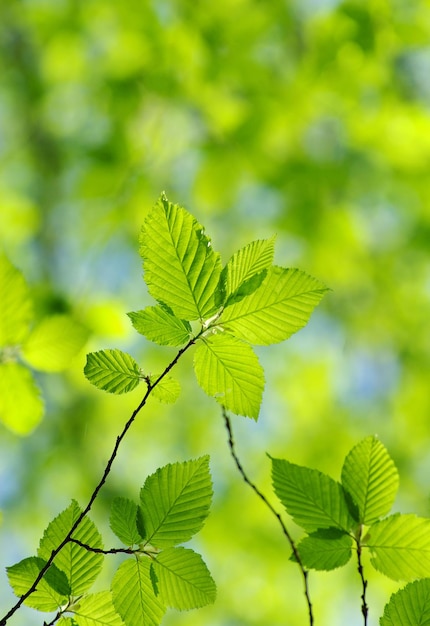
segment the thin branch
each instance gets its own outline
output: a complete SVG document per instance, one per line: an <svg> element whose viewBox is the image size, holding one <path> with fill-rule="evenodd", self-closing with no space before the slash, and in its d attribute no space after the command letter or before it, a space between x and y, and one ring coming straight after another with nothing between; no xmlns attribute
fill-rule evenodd
<svg viewBox="0 0 430 626"><path fill-rule="evenodd" d="M46 622L43 623L43 626L53 626L62 616L64 611L60 610L55 616L52 620L52 621L48 623Z"/></svg>
<svg viewBox="0 0 430 626"><path fill-rule="evenodd" d="M122 431L116 439L114 447L101 478L94 490L85 509L80 514L63 540L52 552L46 563L41 570L33 583L26 593L21 596L17 602L0 621L0 626L5 626L9 618L17 611L27 598L35 592L39 583L59 552L72 540L72 536L74 532L91 509L94 502L97 497L99 492L105 483L118 452L119 446L141 410L146 404L148 398L152 391L171 370L176 364L180 358L196 341L204 331L203 328L196 336L191 338L187 344L182 348L178 352L174 359L170 362L161 375L151 384L147 384L147 389L140 403L133 412L124 426Z"/></svg>
<svg viewBox="0 0 430 626"><path fill-rule="evenodd" d="M140 553L143 551L139 548L136 549L132 548L114 548L106 550L100 548L96 548L82 542L74 538L70 538L70 542L74 543L87 550L87 551L106 555L111 554L120 554L118 553L131 554Z"/></svg>
<svg viewBox="0 0 430 626"><path fill-rule="evenodd" d="M367 626L369 609L366 599L366 594L368 582L364 576L364 571L362 562L361 558L362 550L360 541L361 539L361 527L358 538L355 538L357 545L357 553L358 571L362 584L362 590L361 599L362 601L361 610L364 620L364 626Z"/></svg>
<svg viewBox="0 0 430 626"><path fill-rule="evenodd" d="M228 434L228 443L231 455L236 465L236 466L244 481L265 504L276 518L293 552L296 561L301 571L304 583L304 590L308 608L309 622L310 626L313 626L314 622L313 612L309 589L308 572L305 568L302 562L298 551L294 541L291 536L280 515L274 508L263 493L259 489L249 478L245 472L236 452L231 422L224 406L222 406L222 413Z"/></svg>

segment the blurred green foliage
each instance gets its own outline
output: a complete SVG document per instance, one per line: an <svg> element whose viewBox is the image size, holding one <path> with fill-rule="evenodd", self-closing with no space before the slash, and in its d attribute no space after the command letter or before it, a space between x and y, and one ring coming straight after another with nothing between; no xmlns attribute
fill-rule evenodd
<svg viewBox="0 0 430 626"><path fill-rule="evenodd" d="M265 452L335 475L347 451L362 437L377 433L395 461L402 479L396 508L428 516L429 512L430 210L428 167L430 152L430 26L428 1L384 0L238 0L192 3L182 0L152 0L109 3L96 0L9 0L0 7L0 248L30 281L37 316L69 313L92 333L86 351L108 347L126 348L149 369L160 372L174 353L136 339L125 313L151 303L144 289L137 246L140 224L162 189L204 223L225 260L249 240L277 235L277 263L302 268L333 288L306 328L284 344L259 350L267 381L260 421L234 420L239 455L252 478L270 495L269 465ZM273 519L241 482L229 455L220 413L194 384L186 357L179 370L183 392L177 404L167 407L151 403L127 439L92 516L101 527L113 496L132 494L143 477L165 463L210 453L216 494L212 513L197 542L220 589L216 605L194 613L171 613L165 624L253 626L303 625L305 610L301 581ZM64 374L38 374L46 405L46 417L30 437L22 438L0 427L0 505L3 512L0 549L5 566L33 553L46 523L74 497L83 504L100 475L121 425L139 401L139 390L123 398L111 398L91 389L83 374L85 350ZM351 569L309 577L318 624L341 625L359 615L359 574ZM369 572L371 623L375 625L394 586ZM13 600L3 572L0 579L0 607L7 609ZM40 623L24 609L15 626Z"/></svg>

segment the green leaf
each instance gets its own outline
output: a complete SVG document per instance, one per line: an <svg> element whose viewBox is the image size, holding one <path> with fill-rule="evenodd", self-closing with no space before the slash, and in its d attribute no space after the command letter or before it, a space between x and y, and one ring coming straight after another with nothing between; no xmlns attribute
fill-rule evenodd
<svg viewBox="0 0 430 626"><path fill-rule="evenodd" d="M301 540L297 547L302 563L305 568L326 571L338 568L346 564L351 559L351 553L352 539L349 535L338 529L332 528L321 529L313 533ZM294 560L294 554L291 559Z"/></svg>
<svg viewBox="0 0 430 626"><path fill-rule="evenodd" d="M77 626L124 626L124 623L114 607L111 593L107 591L103 591L98 593L83 596L79 601L77 606L73 610L74 616Z"/></svg>
<svg viewBox="0 0 430 626"><path fill-rule="evenodd" d="M159 626L167 608L158 596L156 597L150 575L150 560L146 557L128 559L120 565L112 581L112 595L115 608L122 618L126 626Z"/></svg>
<svg viewBox="0 0 430 626"><path fill-rule="evenodd" d="M314 309L320 301L328 288L316 279L297 269L289 269L273 266L268 271L266 278L256 291L239 302L227 307L220 318L219 324L226 330L236 336L252 344L265 345L281 342L306 325Z"/></svg>
<svg viewBox="0 0 430 626"><path fill-rule="evenodd" d="M204 456L198 459L181 463L169 464L159 469L147 478L140 494L141 504L141 528L138 526L146 542L160 548L169 547L187 541L197 532L201 529L208 514L212 496L212 484L209 469L209 456Z"/></svg>
<svg viewBox="0 0 430 626"><path fill-rule="evenodd" d="M214 602L216 595L216 586L205 563L200 555L189 549L180 548L169 548L161 552L153 562L153 567L156 574L158 591L162 600L167 606L181 610L188 610L205 606Z"/></svg>
<svg viewBox="0 0 430 626"><path fill-rule="evenodd" d="M272 462L272 479L275 492L287 511L293 518L296 523L309 532L323 528L336 528L346 531L354 528L356 524L350 514L342 486L330 477L316 470L293 464L285 460L271 458Z"/></svg>
<svg viewBox="0 0 430 626"><path fill-rule="evenodd" d="M6 363L0 363L0 419L9 429L19 435L26 435L32 432L39 423L44 413L44 405L40 395L40 391L36 384L30 371L19 363L8 362Z"/></svg>
<svg viewBox="0 0 430 626"><path fill-rule="evenodd" d="M380 626L430 626L430 579L424 579L410 583L405 587L392 595L388 604L385 606L384 613L380 620Z"/></svg>
<svg viewBox="0 0 430 626"><path fill-rule="evenodd" d="M369 525L389 513L396 497L399 481L397 469L383 444L375 437L367 437L352 449L346 457L342 470L341 480L345 489L351 496L358 508L360 524Z"/></svg>
<svg viewBox="0 0 430 626"><path fill-rule="evenodd" d="M223 299L225 302L224 306L228 306L240 301L246 296L251 294L260 286L266 275L268 268L272 265L274 253L274 246L275 236L270 239L254 241L238 251L233 255L221 273L220 283L222 287Z"/></svg>
<svg viewBox="0 0 430 626"><path fill-rule="evenodd" d="M41 611L49 612L56 610L67 601L70 591L70 587L65 573L59 570L55 565L51 565L42 579L38 584L36 591L29 596L24 602L26 605ZM20 597L26 593L32 586L36 578L42 569L46 564L46 560L36 557L29 557L12 566L6 568L9 582L15 594Z"/></svg>
<svg viewBox="0 0 430 626"><path fill-rule="evenodd" d="M192 330L189 323L176 317L165 306L159 305L158 306L148 307L140 311L128 313L134 328L149 340L161 345L180 346L189 341Z"/></svg>
<svg viewBox="0 0 430 626"><path fill-rule="evenodd" d="M33 308L29 290L22 273L11 264L7 257L1 254L0 259L0 347L17 345L21 343L28 333L33 314Z"/></svg>
<svg viewBox="0 0 430 626"><path fill-rule="evenodd" d="M57 623L57 626L78 626L77 622L71 617L61 616Z"/></svg>
<svg viewBox="0 0 430 626"><path fill-rule="evenodd" d="M159 401L166 403L174 403L180 395L181 388L179 382L171 377L165 375L160 382L155 386L151 392L151 395ZM157 381L161 374L155 375L150 375L150 383L153 384Z"/></svg>
<svg viewBox="0 0 430 626"><path fill-rule="evenodd" d="M140 237L140 253L143 259L144 277L150 293L158 302L166 304L178 318L188 320L205 319L215 312L216 308L214 296L220 278L221 266L219 254L214 252L202 226L184 209L171 203L163 195L144 221Z"/></svg>
<svg viewBox="0 0 430 626"><path fill-rule="evenodd" d="M87 591L97 577L101 569L104 555L90 551L72 542L68 542L54 559L54 564L65 573L69 581L72 595L79 595ZM61 544L80 515L81 510L76 501L72 500L71 505L57 516L47 527L39 544L38 556L44 559L49 559L53 550ZM73 534L73 538L93 548L103 548L101 537L93 522L86 515Z"/></svg>
<svg viewBox="0 0 430 626"><path fill-rule="evenodd" d="M205 392L234 413L258 419L264 386L264 372L251 346L228 334L219 333L203 337L197 346L194 358L194 369L198 383Z"/></svg>
<svg viewBox="0 0 430 626"><path fill-rule="evenodd" d="M84 374L91 383L97 387L110 393L119 394L130 392L139 384L142 378L139 366L136 362L129 354L117 349L109 349L87 354L87 361L84 370Z"/></svg>
<svg viewBox="0 0 430 626"><path fill-rule="evenodd" d="M116 497L112 502L110 518L110 526L112 530L116 535L125 545L130 546L140 544L143 539L140 534L137 527L137 521L138 506L132 501L123 497Z"/></svg>
<svg viewBox="0 0 430 626"><path fill-rule="evenodd" d="M70 366L70 362L82 348L88 339L88 331L68 315L54 315L39 322L32 330L21 348L24 359L34 368L46 372L55 372L63 370Z"/></svg>
<svg viewBox="0 0 430 626"><path fill-rule="evenodd" d="M371 551L371 563L377 570L394 580L411 581L418 578L430 577L430 520L410 514L403 515L395 514L375 523L369 529L363 541Z"/></svg>

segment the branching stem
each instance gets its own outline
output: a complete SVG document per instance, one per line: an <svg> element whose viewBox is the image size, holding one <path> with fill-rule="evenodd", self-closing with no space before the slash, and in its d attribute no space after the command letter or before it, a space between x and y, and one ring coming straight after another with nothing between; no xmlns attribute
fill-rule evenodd
<svg viewBox="0 0 430 626"><path fill-rule="evenodd" d="M368 582L364 576L364 571L362 562L361 557L362 552L361 543L361 527L360 532L358 538L356 538L357 548L357 553L358 571L362 584L362 590L361 599L362 601L361 610L364 620L364 626L367 626L368 620L368 614L369 610L366 599L366 594Z"/></svg>
<svg viewBox="0 0 430 626"><path fill-rule="evenodd" d="M16 603L0 621L0 626L5 626L10 617L18 610L28 597L36 591L38 585L58 554L68 543L72 541L72 535L81 523L84 518L89 512L101 489L105 483L110 472L113 463L117 455L119 447L122 441L141 410L146 404L148 398L152 391L171 370L176 364L182 355L193 345L203 332L203 328L196 336L192 337L184 347L179 350L175 357L168 365L159 377L151 384L147 382L147 389L141 401L124 426L122 431L116 439L114 447L100 480L90 497L88 504L78 517L61 543L52 551L50 556L31 586L26 593L21 596ZM59 618L54 618L53 624Z"/></svg>
<svg viewBox="0 0 430 626"><path fill-rule="evenodd" d="M304 590L308 608L309 624L313 626L314 622L312 603L311 602L309 588L308 573L303 564L294 541L283 521L280 514L274 508L263 493L259 489L249 478L244 469L237 455L235 445L232 428L231 421L226 411L225 407L222 407L222 413L227 431L228 435L228 443L231 455L241 476L245 482L263 502L266 506L276 518L293 552L296 561L301 571L304 583Z"/></svg>

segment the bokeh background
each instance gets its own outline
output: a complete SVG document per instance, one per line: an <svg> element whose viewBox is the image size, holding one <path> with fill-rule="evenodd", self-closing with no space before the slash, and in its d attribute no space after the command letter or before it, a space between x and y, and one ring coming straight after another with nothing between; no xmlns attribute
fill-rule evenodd
<svg viewBox="0 0 430 626"><path fill-rule="evenodd" d="M0 246L31 284L38 316L67 311L91 333L85 349L63 374L36 374L47 407L44 419L30 436L21 437L0 425L0 550L2 567L34 553L46 524L75 497L84 506L103 469L120 428L140 399L141 390L117 398L91 388L82 373L86 352L111 346L127 350L149 371L159 371L175 355L171 349L154 347L133 331L125 313L150 304L143 281L137 241L141 222L162 191L197 216L224 259L251 240L277 234L276 263L305 270L332 287L306 328L283 344L258 350L267 381L259 422L235 417L233 423L239 455L248 473L278 507L271 490L267 453L319 469L339 479L342 461L349 449L366 435L378 434L400 469L400 488L395 510L430 515L430 257L430 3L426 0L266 0L221 0L217 2L178 0L9 0L0 7ZM120 494L136 499L146 476L165 463L210 454L215 491L212 513L202 533L191 543L203 554L219 587L215 605L191 613L168 612L165 626L304 626L307 616L300 575L274 519L241 480L228 453L226 433L217 406L198 389L192 374L192 356L186 355L176 374L184 390L174 407L150 403L127 437L91 516L101 527L106 546L116 545L107 523L110 500ZM324 625L361 624L359 578L353 561L343 570L309 576L317 624ZM367 568L371 626L376 626L391 592L400 587ZM11 626L40 625L44 618L26 608L10 620ZM0 574L0 613L4 614L14 601L3 570ZM105 587L117 562L111 557L96 588ZM292 533L299 539L301 531L288 521Z"/></svg>

